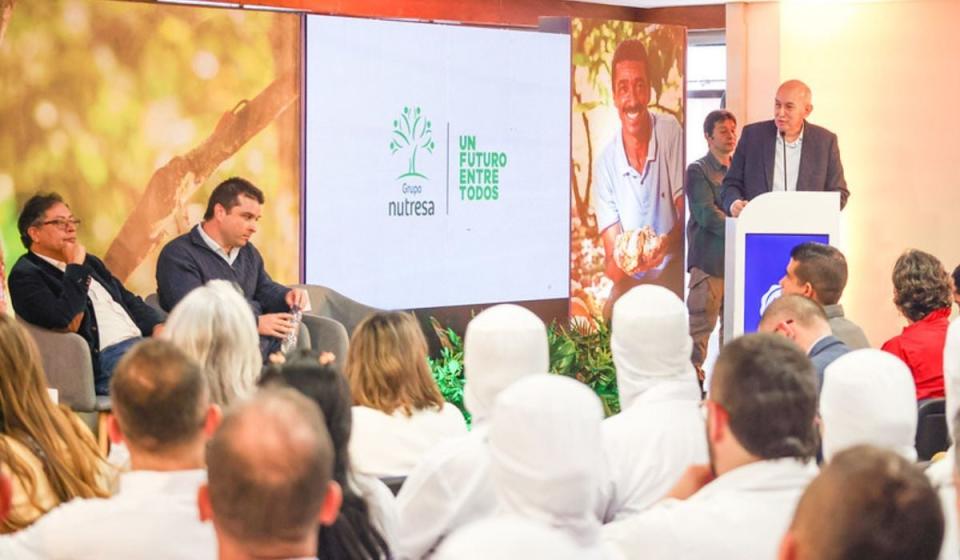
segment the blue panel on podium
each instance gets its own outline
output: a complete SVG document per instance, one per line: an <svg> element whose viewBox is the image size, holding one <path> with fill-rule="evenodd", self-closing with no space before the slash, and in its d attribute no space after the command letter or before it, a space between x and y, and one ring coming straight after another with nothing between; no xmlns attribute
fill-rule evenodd
<svg viewBox="0 0 960 560"><path fill-rule="evenodd" d="M765 233L747 233L745 246L744 327L743 333L756 332L763 311L770 302L780 296L779 281L783 276L790 259L790 253L793 248L801 243L811 241L828 244L830 236L822 234L787 234Z"/></svg>

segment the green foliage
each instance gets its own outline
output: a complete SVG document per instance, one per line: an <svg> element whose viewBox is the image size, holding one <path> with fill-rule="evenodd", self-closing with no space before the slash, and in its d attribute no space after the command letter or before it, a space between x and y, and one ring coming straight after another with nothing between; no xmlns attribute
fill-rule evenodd
<svg viewBox="0 0 960 560"><path fill-rule="evenodd" d="M619 397L616 381L616 372L610 348L610 328L603 320L597 319L594 328L565 328L554 323L548 328L548 340L550 351L550 372L573 378L589 386L601 399L606 417L616 414L620 411Z"/></svg>
<svg viewBox="0 0 960 560"><path fill-rule="evenodd" d="M463 340L450 328L442 328L436 318L431 318L431 323L442 344L440 358L428 358L430 367L444 400L456 406L463 413L469 427L472 419L464 404L464 387L465 383L463 363Z"/></svg>
<svg viewBox="0 0 960 560"><path fill-rule="evenodd" d="M547 329L550 360L550 373L571 377L589 386L601 399L606 417L616 414L620 411L615 369L610 348L610 328L599 318L594 329L566 328L553 323ZM470 416L463 404L463 392L465 381L463 367L463 339L449 327L443 328L435 318L431 318L431 323L441 343L441 353L439 357L429 359L431 370L445 400L458 407L470 421Z"/></svg>

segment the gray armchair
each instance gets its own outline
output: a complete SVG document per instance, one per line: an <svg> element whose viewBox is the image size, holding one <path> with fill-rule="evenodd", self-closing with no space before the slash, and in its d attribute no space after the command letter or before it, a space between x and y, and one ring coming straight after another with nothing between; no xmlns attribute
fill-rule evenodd
<svg viewBox="0 0 960 560"><path fill-rule="evenodd" d="M312 307L311 314L332 319L340 323L345 328L348 335L353 332L357 324L369 314L380 310L353 300L342 294L325 286L301 284L290 287L304 289L309 295Z"/></svg>
<svg viewBox="0 0 960 560"><path fill-rule="evenodd" d="M93 367L88 345L82 337L74 333L48 330L29 323L18 317L19 321L33 337L39 349L48 386L57 390L59 400L84 417L97 416L96 434L101 448L105 453L108 446L106 420L111 408L110 397L95 395Z"/></svg>
<svg viewBox="0 0 960 560"><path fill-rule="evenodd" d="M318 316L311 313L304 313L301 326L305 326L309 334L310 348L319 352L332 352L335 357L334 363L342 372L345 362L349 339L346 329L341 323L331 318Z"/></svg>

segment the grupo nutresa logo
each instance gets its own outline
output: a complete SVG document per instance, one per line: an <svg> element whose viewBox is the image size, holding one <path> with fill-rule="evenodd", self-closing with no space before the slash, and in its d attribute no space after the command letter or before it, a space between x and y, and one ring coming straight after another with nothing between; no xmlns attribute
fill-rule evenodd
<svg viewBox="0 0 960 560"><path fill-rule="evenodd" d="M398 176L397 180L412 177L427 179L428 177L417 171L416 164L418 152L422 150L432 154L435 144L432 138L432 122L423 115L419 106L412 108L405 106L399 118L394 120L390 148L392 154L402 153L407 156L407 167L406 172Z"/></svg>
<svg viewBox="0 0 960 560"><path fill-rule="evenodd" d="M388 215L398 217L431 216L435 214L435 201L424 198L424 181L430 179L417 169L417 156L423 152L431 154L436 146L432 138L433 130L432 123L424 114L419 106L412 107L404 106L398 118L393 119L390 146L391 154L395 156L399 153L406 157L406 171L395 178L396 181L403 181L400 189L402 198L388 202Z"/></svg>

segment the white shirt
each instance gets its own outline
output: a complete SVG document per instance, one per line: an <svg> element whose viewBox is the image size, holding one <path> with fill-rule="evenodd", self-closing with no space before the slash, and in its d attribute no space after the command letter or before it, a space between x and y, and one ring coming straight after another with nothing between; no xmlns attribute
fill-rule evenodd
<svg viewBox="0 0 960 560"><path fill-rule="evenodd" d="M682 380L663 380L640 395L629 408L603 422L602 426L606 459L610 482L602 493L601 513L605 522L622 519L644 511L665 496L689 465L708 463L708 458L704 420L699 408L700 395L695 383L689 384Z"/></svg>
<svg viewBox="0 0 960 560"><path fill-rule="evenodd" d="M525 560L538 559L561 560L583 560L584 552L568 537L561 531L521 517L504 515L494 517L473 523L457 532L440 547L434 557L438 560Z"/></svg>
<svg viewBox="0 0 960 560"><path fill-rule="evenodd" d="M228 254L215 240L206 233L201 223L196 226L197 229L201 237L210 249L225 260L231 267L239 253L240 247L233 247Z"/></svg>
<svg viewBox="0 0 960 560"><path fill-rule="evenodd" d="M0 558L24 560L85 560L136 559L140 560L215 559L218 555L213 525L199 521L197 506L197 490L206 479L205 470L170 471L134 471L121 476L119 493L109 499L77 499L58 507L26 529L14 534L0 538Z"/></svg>
<svg viewBox="0 0 960 560"><path fill-rule="evenodd" d="M88 295L92 303L99 333L99 349L102 350L125 340L142 336L142 332L136 325L123 306L113 298L106 288L91 274ZM39 257L62 271L66 270L66 263L35 253Z"/></svg>
<svg viewBox="0 0 960 560"><path fill-rule="evenodd" d="M801 494L817 473L816 465L792 459L780 459L752 463L730 471L707 485L687 500L667 500L639 515L603 526L604 539L618 547L626 557L640 559L701 560L707 558L714 560L775 559L781 538L788 527Z"/></svg>
<svg viewBox="0 0 960 560"><path fill-rule="evenodd" d="M493 514L496 509L495 489L489 473L490 459L486 441L487 430L485 426L475 424L469 435L440 444L428 453L406 479L397 497L398 516L400 521L397 546L395 552L400 559L416 559L424 557L445 537L459 527Z"/></svg>
<svg viewBox="0 0 960 560"><path fill-rule="evenodd" d="M778 133L776 139L776 143L772 191L796 191L796 187L799 171L802 148L804 129L802 128L799 136L795 141L786 143L786 151L787 165L786 169L787 177L786 187L784 187L784 137Z"/></svg>
<svg viewBox="0 0 960 560"><path fill-rule="evenodd" d="M958 537L958 528L957 495L953 475L955 463L954 458L955 451L952 446L946 453L945 457L930 465L925 472L938 495L940 499L944 516L944 537L939 559L944 560L956 560L960 555L960 543Z"/></svg>
<svg viewBox="0 0 960 560"><path fill-rule="evenodd" d="M378 477L407 476L427 451L443 441L465 435L467 431L465 420L459 409L445 402L441 410L429 409L414 411L412 416L407 416L399 409L390 415L372 408L360 406L352 407L352 433L348 449L356 472Z"/></svg>

